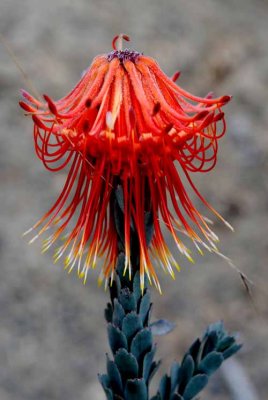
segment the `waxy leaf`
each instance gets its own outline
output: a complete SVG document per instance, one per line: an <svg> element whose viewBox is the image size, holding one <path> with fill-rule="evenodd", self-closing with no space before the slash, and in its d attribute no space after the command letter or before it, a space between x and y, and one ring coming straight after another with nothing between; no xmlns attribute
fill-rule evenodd
<svg viewBox="0 0 268 400"><path fill-rule="evenodd" d="M134 295L130 290L129 288L125 287L120 291L119 297L119 301L126 313L133 311L136 311L136 307L137 305L136 300Z"/></svg>
<svg viewBox="0 0 268 400"><path fill-rule="evenodd" d="M116 393L120 395L123 395L123 388L122 381L119 370L115 362L108 359L107 360L107 371L110 381L110 386L114 394L115 393Z"/></svg>
<svg viewBox="0 0 268 400"><path fill-rule="evenodd" d="M224 335L225 333L223 321L218 321L214 323L213 323L208 326L206 331L205 336L210 334L211 332L215 332L219 337Z"/></svg>
<svg viewBox="0 0 268 400"><path fill-rule="evenodd" d="M131 284L128 273L125 273L124 275L125 267L125 255L123 251L119 253L116 269L117 274L116 274L120 284L120 287L117 293L117 295L118 297L121 289L122 288L127 287L129 288Z"/></svg>
<svg viewBox="0 0 268 400"><path fill-rule="evenodd" d="M151 351L152 347L152 335L151 331L147 328L145 328L137 333L135 337L133 339L131 345L131 352L137 359L139 364L140 361L144 356L147 352Z"/></svg>
<svg viewBox="0 0 268 400"><path fill-rule="evenodd" d="M149 379L152 365L153 360L156 350L156 346L154 346L152 350L145 355L143 363L143 377L146 382L147 383Z"/></svg>
<svg viewBox="0 0 268 400"><path fill-rule="evenodd" d="M160 336L168 334L170 332L174 329L176 325L173 323L169 321L164 319L160 319L160 320L154 322L150 324L150 328L152 332L153 335Z"/></svg>
<svg viewBox="0 0 268 400"><path fill-rule="evenodd" d="M184 400L184 396L183 398L180 394L177 393L173 393L175 394L171 395L170 400Z"/></svg>
<svg viewBox="0 0 268 400"><path fill-rule="evenodd" d="M150 310L151 304L150 295L148 291L147 291L142 298L141 301L139 309L139 314L141 318L143 325L146 320L148 316L148 314Z"/></svg>
<svg viewBox="0 0 268 400"><path fill-rule="evenodd" d="M118 328L111 324L109 324L107 330L108 328L108 338L111 350L113 350L112 351L114 355L118 349L123 348L127 349L127 341L126 337Z"/></svg>
<svg viewBox="0 0 268 400"><path fill-rule="evenodd" d="M241 349L242 345L243 344L233 344L230 348L226 350L222 353L224 358L224 360L225 360L233 355Z"/></svg>
<svg viewBox="0 0 268 400"><path fill-rule="evenodd" d="M126 384L125 394L125 398L128 400L148 400L147 389L145 382L143 379L136 379L132 380L128 380Z"/></svg>
<svg viewBox="0 0 268 400"><path fill-rule="evenodd" d="M200 339L199 338L195 340L189 349L188 353L192 355L190 356L192 356L194 360L198 360L197 359L199 355L201 343Z"/></svg>
<svg viewBox="0 0 268 400"><path fill-rule="evenodd" d="M159 386L159 392L162 398L165 399L169 399L170 395L171 386L171 382L170 378L166 373L161 379Z"/></svg>
<svg viewBox="0 0 268 400"><path fill-rule="evenodd" d="M133 281L133 293L135 297L136 301L137 304L138 302L138 301L142 295L140 283L140 273L141 272L137 271L134 276Z"/></svg>
<svg viewBox="0 0 268 400"><path fill-rule="evenodd" d="M235 343L235 338L232 336L226 336L220 341L219 342L217 346L217 351L222 352L226 350Z"/></svg>
<svg viewBox="0 0 268 400"><path fill-rule="evenodd" d="M110 384L110 380L107 374L98 374L98 377L99 381L103 387L108 387Z"/></svg>
<svg viewBox="0 0 268 400"><path fill-rule="evenodd" d="M141 319L135 312L131 312L124 317L122 324L122 330L126 337L129 343L131 340L138 331L142 329L142 324Z"/></svg>
<svg viewBox="0 0 268 400"><path fill-rule="evenodd" d="M190 400L194 398L207 384L208 382L208 378L207 376L203 374L199 374L199 375L194 376L187 385L184 391L183 395L183 399L186 400Z"/></svg>
<svg viewBox="0 0 268 400"><path fill-rule="evenodd" d="M200 363L198 367L199 371L200 371L208 375L210 375L218 369L224 360L224 358L222 354L214 351L207 355Z"/></svg>
<svg viewBox="0 0 268 400"><path fill-rule="evenodd" d="M104 315L107 322L110 323L112 322L113 314L113 309L111 303L107 303L107 307L105 308Z"/></svg>
<svg viewBox="0 0 268 400"><path fill-rule="evenodd" d="M116 298L114 301L114 305L113 316L112 321L115 326L120 328L121 330L123 318L125 317L125 312L122 306L118 301Z"/></svg>
<svg viewBox="0 0 268 400"><path fill-rule="evenodd" d="M135 357L130 353L129 353L124 349L119 349L115 355L115 362L123 378L123 380L137 378L138 376L138 371L139 369L137 361Z"/></svg>
<svg viewBox="0 0 268 400"><path fill-rule="evenodd" d="M181 366L181 381L179 387L179 392L182 394L187 384L191 378L193 374L195 366L193 359L191 355L187 355L184 359Z"/></svg>
<svg viewBox="0 0 268 400"><path fill-rule="evenodd" d="M107 400L113 400L113 393L111 389L109 388L110 382L109 377L105 374L101 375L98 375L98 378L101 384L106 395Z"/></svg>
<svg viewBox="0 0 268 400"><path fill-rule="evenodd" d="M202 353L202 357L204 357L211 352L215 350L217 344L218 338L217 333L213 331L211 332L210 332L205 340L205 342Z"/></svg>
<svg viewBox="0 0 268 400"><path fill-rule="evenodd" d="M178 385L179 385L181 378L181 368L179 363L175 362L174 361L171 367L170 373L171 383L171 393L173 393Z"/></svg>
<svg viewBox="0 0 268 400"><path fill-rule="evenodd" d="M157 371L161 363L161 361L155 362L157 361L153 361L153 362L150 369L148 380L149 383Z"/></svg>

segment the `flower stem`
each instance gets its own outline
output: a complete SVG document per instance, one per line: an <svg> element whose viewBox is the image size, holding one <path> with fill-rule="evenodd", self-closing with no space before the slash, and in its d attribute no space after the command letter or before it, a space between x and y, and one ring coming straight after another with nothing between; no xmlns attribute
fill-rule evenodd
<svg viewBox="0 0 268 400"><path fill-rule="evenodd" d="M99 376L100 382L105 392L107 400L149 400L149 383L160 365L160 361L154 361L156 346L153 342L153 338L150 320L152 305L148 288L148 279L145 279L144 291L141 290L139 267L139 246L138 236L133 224L130 250L133 267L133 279L129 280L129 275L125 273L124 228L124 220L122 192L119 185L111 199L111 206L114 210L115 225L118 233L118 257L114 280L110 284L110 299L105 310L105 318L108 324L107 328L109 345L112 353L112 359L107 354L107 373ZM235 337L226 333L222 322L218 322L209 326L201 339L196 339L184 356L181 363L174 362L171 367L169 375L165 374L160 381L158 392L150 400L192 400L207 384L210 376L219 368L223 361L233 355L240 349L241 345L236 343ZM148 238L152 236L153 226L153 218L145 218L145 229L150 232Z"/></svg>

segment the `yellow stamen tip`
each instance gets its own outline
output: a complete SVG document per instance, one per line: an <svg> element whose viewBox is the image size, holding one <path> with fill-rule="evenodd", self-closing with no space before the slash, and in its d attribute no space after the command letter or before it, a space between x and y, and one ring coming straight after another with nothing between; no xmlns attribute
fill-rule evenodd
<svg viewBox="0 0 268 400"><path fill-rule="evenodd" d="M193 258L188 254L186 256L189 261L194 264L195 262Z"/></svg>

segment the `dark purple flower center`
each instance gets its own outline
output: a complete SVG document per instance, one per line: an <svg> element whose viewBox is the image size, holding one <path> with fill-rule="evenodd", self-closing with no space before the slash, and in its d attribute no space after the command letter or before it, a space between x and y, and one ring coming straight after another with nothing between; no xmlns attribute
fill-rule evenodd
<svg viewBox="0 0 268 400"><path fill-rule="evenodd" d="M126 50L115 50L107 54L107 59L109 62L113 60L114 58L118 58L122 64L125 60L129 60L135 63L136 59L143 54L136 51L128 49L124 49Z"/></svg>

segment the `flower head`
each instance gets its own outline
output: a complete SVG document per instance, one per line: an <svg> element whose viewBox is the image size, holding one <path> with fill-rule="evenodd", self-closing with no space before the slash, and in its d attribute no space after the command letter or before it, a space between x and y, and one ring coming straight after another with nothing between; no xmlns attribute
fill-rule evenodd
<svg viewBox="0 0 268 400"><path fill-rule="evenodd" d="M52 233L44 242L44 252L60 238L65 239L55 253L55 261L64 256L66 266L70 271L77 266L79 276L85 279L89 268L94 268L99 257L103 259L101 277L108 278L113 275L118 253L117 236L111 203L111 196L116 185L121 184L124 200L124 233L126 260L125 268L131 275L130 250L131 223L135 224L139 240L141 286L145 275L159 287L155 266L156 261L173 276L173 268L180 268L169 250L163 235L163 229L167 229L173 238L180 252L191 260L190 251L182 241L186 234L202 254L201 246L216 252L217 237L212 231L205 217L197 210L183 184L182 175L186 177L193 193L213 212L222 219L200 194L194 185L190 176L190 172L204 172L213 169L217 159L218 141L224 134L226 127L222 108L230 99L230 95L214 98L210 94L203 98L192 95L178 86L175 82L179 74L170 79L162 71L154 59L132 50L115 48L118 39L129 39L124 35L113 40L114 50L108 54L97 56L76 86L68 95L54 102L47 94L42 101L34 98L26 92L22 92L25 100L20 102L21 107L32 116L34 127L34 140L36 153L49 171L58 171L69 166L66 182L59 197L53 207L32 227L39 230L34 239L52 227ZM154 233L150 248L147 248L144 216L147 209L152 210Z"/></svg>

